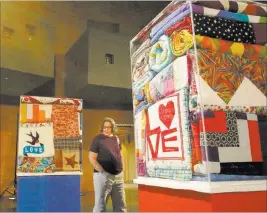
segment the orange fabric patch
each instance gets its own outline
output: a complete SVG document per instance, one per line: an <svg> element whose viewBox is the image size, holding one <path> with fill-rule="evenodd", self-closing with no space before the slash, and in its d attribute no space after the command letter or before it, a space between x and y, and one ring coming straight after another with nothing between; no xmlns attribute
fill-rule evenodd
<svg viewBox="0 0 267 213"><path fill-rule="evenodd" d="M249 133L250 143L252 159L252 162L262 162L263 159L262 158L261 146L260 139L258 123L258 121L247 120L248 124Z"/></svg>
<svg viewBox="0 0 267 213"><path fill-rule="evenodd" d="M70 138L79 137L80 135L79 130L78 117L78 113L77 106L73 105L53 105L52 108L52 116L51 116L53 124L54 132L54 137L57 138Z"/></svg>
<svg viewBox="0 0 267 213"><path fill-rule="evenodd" d="M205 128L206 132L226 133L227 133L227 128L226 113L223 111L214 111L214 118L209 117L205 117L204 121L205 125ZM203 128L202 119L201 119L199 124L200 132L203 132Z"/></svg>

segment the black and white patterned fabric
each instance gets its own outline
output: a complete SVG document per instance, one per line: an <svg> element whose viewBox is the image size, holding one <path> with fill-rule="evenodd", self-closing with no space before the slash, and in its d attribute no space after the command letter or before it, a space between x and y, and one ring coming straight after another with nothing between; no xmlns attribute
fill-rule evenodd
<svg viewBox="0 0 267 213"><path fill-rule="evenodd" d="M254 31L252 24L249 23L236 21L217 17L210 17L195 13L194 16L194 21L195 33L199 35L206 36L213 38L217 38L225 40L243 43L254 44L256 43L256 39Z"/></svg>
<svg viewBox="0 0 267 213"><path fill-rule="evenodd" d="M228 111L230 112L226 112L227 132L228 133L224 133L208 132L206 133L207 145L207 146L216 147L239 147L239 139L237 123L237 118L235 112L234 112ZM201 145L205 147L204 133L200 133L200 137Z"/></svg>

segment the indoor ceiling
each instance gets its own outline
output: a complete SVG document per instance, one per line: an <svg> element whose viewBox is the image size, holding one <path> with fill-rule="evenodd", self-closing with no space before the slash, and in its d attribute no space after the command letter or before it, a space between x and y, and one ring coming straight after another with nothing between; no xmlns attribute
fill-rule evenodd
<svg viewBox="0 0 267 213"><path fill-rule="evenodd" d="M42 2L13 2L13 8L23 8L24 12L30 11L40 16L45 17L52 23L54 22L57 37L55 46L55 55L60 54L66 54L86 29L87 25L87 20L107 21L111 22L128 24L132 17L139 16L144 16L143 20L136 18L135 22L139 26L144 26L158 14L170 1L157 1L153 2L137 1L116 1L104 2L98 1L86 2L82 1L66 2L54 2L44 1ZM19 95L55 96L55 79L48 77L26 73L19 70L12 70L7 68L1 67L1 91L0 96L1 100L1 104L15 105L19 105ZM77 92L74 98L83 98L85 108L112 109L123 109L128 110L132 109L132 95L130 89L119 88L88 84ZM125 18L125 15L121 12L127 10L129 19ZM108 19L100 14L108 13L110 17L109 21Z"/></svg>

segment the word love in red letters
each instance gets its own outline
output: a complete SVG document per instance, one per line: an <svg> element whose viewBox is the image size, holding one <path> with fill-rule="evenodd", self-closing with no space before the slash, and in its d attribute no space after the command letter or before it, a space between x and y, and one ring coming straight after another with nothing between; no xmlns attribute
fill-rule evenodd
<svg viewBox="0 0 267 213"><path fill-rule="evenodd" d="M175 110L173 101L169 101L165 107L162 103L159 107L159 118L162 123L169 129L162 131L161 131L160 127L158 127L152 130L150 130L150 125L148 121L147 130L147 139L151 153L153 159L156 159L160 157L159 155L158 157L160 142L161 141L162 148L162 152L178 152L180 148L176 147L168 147L166 144L169 142L177 141L177 136L173 136L169 137L167 136L177 132L177 128L172 128L170 129L173 119L175 115ZM156 134L157 135L155 143L152 143L156 145L154 147L152 144L151 137L149 137Z"/></svg>

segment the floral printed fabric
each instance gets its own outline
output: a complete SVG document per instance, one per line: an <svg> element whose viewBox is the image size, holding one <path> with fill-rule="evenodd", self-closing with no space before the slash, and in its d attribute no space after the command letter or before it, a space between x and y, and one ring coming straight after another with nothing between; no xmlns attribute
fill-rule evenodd
<svg viewBox="0 0 267 213"><path fill-rule="evenodd" d="M17 172L28 173L48 173L55 172L56 168L55 164L55 160L54 157L46 157L42 158L34 157L27 157L19 156L17 160Z"/></svg>

